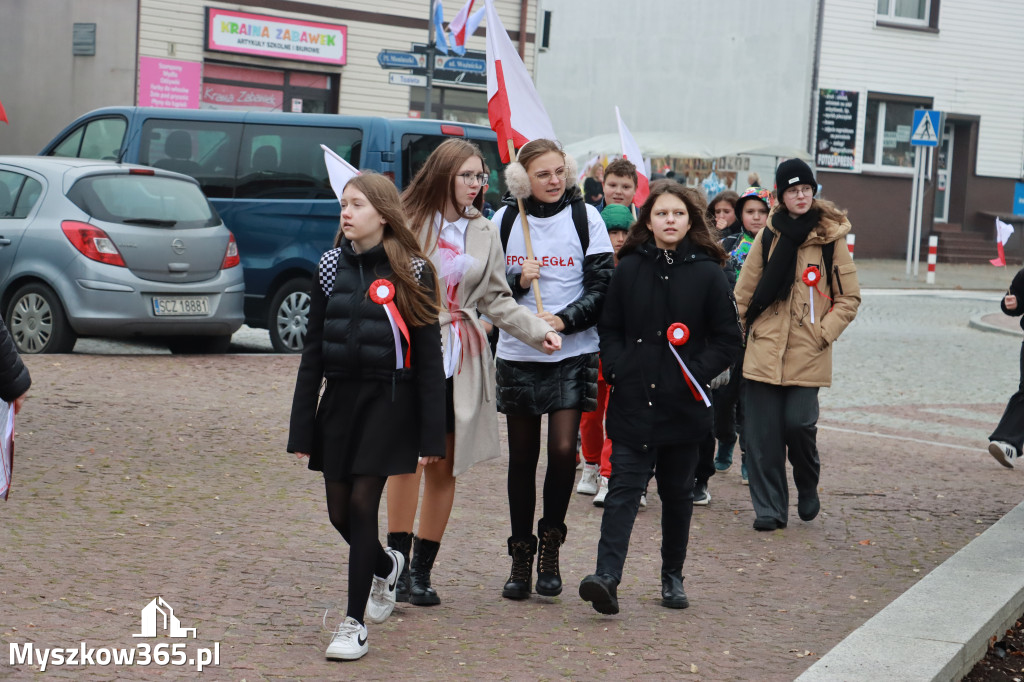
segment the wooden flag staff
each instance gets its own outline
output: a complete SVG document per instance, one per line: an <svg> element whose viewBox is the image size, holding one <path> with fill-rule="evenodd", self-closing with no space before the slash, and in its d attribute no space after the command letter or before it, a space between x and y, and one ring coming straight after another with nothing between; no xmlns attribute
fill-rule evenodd
<svg viewBox="0 0 1024 682"><path fill-rule="evenodd" d="M534 259L534 255L532 245L527 216L522 198L517 197L517 202L521 221L525 244L526 254L529 259ZM531 281L531 287L535 297L538 313L544 312L541 297L538 278ZM512 138L507 140L510 161L511 160L517 160L517 155Z"/></svg>

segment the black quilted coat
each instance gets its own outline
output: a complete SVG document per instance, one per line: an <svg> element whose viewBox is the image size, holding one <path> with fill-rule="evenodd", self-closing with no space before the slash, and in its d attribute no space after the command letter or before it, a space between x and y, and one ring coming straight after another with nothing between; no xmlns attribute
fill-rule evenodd
<svg viewBox="0 0 1024 682"><path fill-rule="evenodd" d="M30 374L20 357L6 326L0 319L0 399L10 402L23 395L29 388L31 384Z"/></svg>
<svg viewBox="0 0 1024 682"><path fill-rule="evenodd" d="M667 253L648 242L620 259L611 282L599 325L604 380L611 386L606 422L609 439L641 449L702 440L712 431L713 410L695 399L687 385L682 370L669 348L666 330L677 321L687 325L692 335L686 344L675 349L701 385L705 384L729 367L740 350L742 337L731 288L718 262L685 238L675 250Z"/></svg>
<svg viewBox="0 0 1024 682"><path fill-rule="evenodd" d="M415 382L418 394L427 397L419 401L420 415L408 420L401 414L393 415L393 424L418 423L420 428L420 450L425 455L443 456L445 451L445 388L439 326L437 322L427 326L409 327L411 342L410 368L396 370L394 335L383 306L372 301L368 295L370 284L377 279L393 279L391 267L381 244L361 254L354 253L350 242L346 238L339 249L327 253L321 261L321 270L331 257L339 258L334 281L329 299L321 287L320 276L313 281L307 334L294 394L287 451L314 453L315 416L323 378L332 379L387 382L393 386ZM426 265L421 272L420 279L423 286L431 289L436 285L432 269ZM409 346L402 340L403 355ZM311 457L310 468L316 468L316 464Z"/></svg>

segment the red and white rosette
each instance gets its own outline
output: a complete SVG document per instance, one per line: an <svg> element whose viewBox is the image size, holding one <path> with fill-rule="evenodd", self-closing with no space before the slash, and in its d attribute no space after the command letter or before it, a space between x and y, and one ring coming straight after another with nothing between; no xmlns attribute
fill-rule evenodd
<svg viewBox="0 0 1024 682"><path fill-rule="evenodd" d="M671 351L683 371L686 382L696 401L702 401L708 407L712 406L709 399L702 388L683 361L677 351L675 347L684 345L690 338L690 332L687 326L681 323L673 323L668 329L667 336L670 346Z"/></svg>
<svg viewBox="0 0 1024 682"><path fill-rule="evenodd" d="M401 337L406 338L407 346L411 347L411 341L408 329L394 301L395 287L388 279L378 279L371 284L369 290L369 296L372 301L383 306L392 328L395 342L396 360L396 369L410 368L410 360L409 349L404 353L404 366L401 344Z"/></svg>
<svg viewBox="0 0 1024 682"><path fill-rule="evenodd" d="M814 293L821 279L821 273L817 266L811 265L806 268L802 276L802 280L809 288L810 312L810 318L812 325L815 321L814 308Z"/></svg>

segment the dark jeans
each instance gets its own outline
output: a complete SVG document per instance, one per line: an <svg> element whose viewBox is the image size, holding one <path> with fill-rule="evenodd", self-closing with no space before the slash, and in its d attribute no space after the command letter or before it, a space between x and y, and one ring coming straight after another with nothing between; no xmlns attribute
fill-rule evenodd
<svg viewBox="0 0 1024 682"><path fill-rule="evenodd" d="M744 429L748 447L747 462L751 498L756 516L774 518L784 523L788 521L789 492L785 466L787 457L792 465L794 481L800 496L815 494L820 474L820 464L816 444L816 423L818 416L818 387L778 386L745 379L746 420Z"/></svg>
<svg viewBox="0 0 1024 682"><path fill-rule="evenodd" d="M737 433L741 431L743 416L741 398L742 371L744 356L742 350L740 355L730 369L730 381L724 386L713 391L712 400L714 410L715 436L719 442L732 445L737 439Z"/></svg>
<svg viewBox="0 0 1024 682"><path fill-rule="evenodd" d="M989 437L989 441L1001 441L1013 445L1020 454L1024 445L1024 345L1022 345L1020 360L1020 383L1017 391L1010 399L1005 408L999 423L995 430Z"/></svg>
<svg viewBox="0 0 1024 682"><path fill-rule="evenodd" d="M612 473L603 512L597 560L597 573L610 575L620 582L627 553L632 529L639 507L640 498L650 477L650 470L654 467L662 508L662 567L675 570L681 568L685 560L693 505L693 488L698 456L698 443L690 443L652 448L647 451L613 442L611 455Z"/></svg>

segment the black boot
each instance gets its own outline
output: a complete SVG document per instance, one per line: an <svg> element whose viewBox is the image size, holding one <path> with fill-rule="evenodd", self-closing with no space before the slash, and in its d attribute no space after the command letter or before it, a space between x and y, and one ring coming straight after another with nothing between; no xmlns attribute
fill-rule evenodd
<svg viewBox="0 0 1024 682"><path fill-rule="evenodd" d="M532 575L533 561L537 551L538 541L536 535L521 537L508 537L508 552L513 561L510 576L503 589L502 596L506 598L519 600L528 598L532 591Z"/></svg>
<svg viewBox="0 0 1024 682"><path fill-rule="evenodd" d="M593 608L601 614L612 615L619 613L619 607L617 599L617 582L613 576L605 574L599 575L589 575L580 583L579 592L582 599L592 603Z"/></svg>
<svg viewBox="0 0 1024 682"><path fill-rule="evenodd" d="M440 600L435 590L431 587L430 576L435 559L439 549L439 543L437 542L416 537L414 541L414 547L411 574L411 582L408 601L414 605L423 606L430 606L439 604Z"/></svg>
<svg viewBox="0 0 1024 682"><path fill-rule="evenodd" d="M410 553L412 548L413 534L408 532L387 533L387 540L388 546L402 554L405 560L404 566L403 570L398 579L396 594L396 601L401 602L409 602L410 574Z"/></svg>
<svg viewBox="0 0 1024 682"><path fill-rule="evenodd" d="M562 590L562 583L559 570L559 550L566 537L566 528L565 524L552 525L541 519L538 524L539 547L538 562L538 576L536 584L537 593L544 596L558 596Z"/></svg>
<svg viewBox="0 0 1024 682"><path fill-rule="evenodd" d="M690 604L683 588L683 578L680 568L671 569L662 568L661 574L662 586L662 606L675 609L686 609Z"/></svg>

